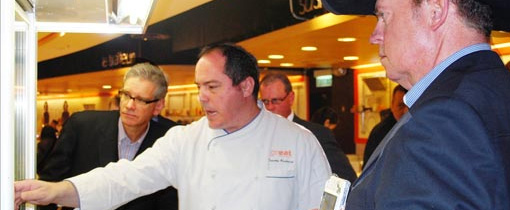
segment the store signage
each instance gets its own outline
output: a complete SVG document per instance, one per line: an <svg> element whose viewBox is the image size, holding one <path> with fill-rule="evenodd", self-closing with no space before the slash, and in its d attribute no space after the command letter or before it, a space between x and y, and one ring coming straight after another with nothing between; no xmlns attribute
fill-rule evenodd
<svg viewBox="0 0 510 210"><path fill-rule="evenodd" d="M113 55L109 55L105 57L102 57L101 64L102 68L109 68L125 66L133 64L135 62L136 54L135 52L117 52L117 53Z"/></svg>
<svg viewBox="0 0 510 210"><path fill-rule="evenodd" d="M325 14L325 10L323 8L321 0L291 0L290 3L291 12L295 18L303 20L313 18L319 15Z"/></svg>

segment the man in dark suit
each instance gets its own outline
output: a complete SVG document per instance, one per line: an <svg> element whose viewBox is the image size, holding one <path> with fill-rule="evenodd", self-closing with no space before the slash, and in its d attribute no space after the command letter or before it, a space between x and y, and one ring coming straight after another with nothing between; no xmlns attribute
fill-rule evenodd
<svg viewBox="0 0 510 210"><path fill-rule="evenodd" d="M407 113L408 109L403 100L404 95L407 93L407 90L400 85L397 85L393 90L391 103L388 116L382 119L371 131L368 138L364 151L363 158L363 170L370 157L382 140L391 129L402 116Z"/></svg>
<svg viewBox="0 0 510 210"><path fill-rule="evenodd" d="M492 27L492 17L508 17L499 21L507 26L510 21L508 0L430 0L424 1L402 0L377 0L375 8L378 21L370 39L372 43L379 45L381 61L389 78L397 82L409 90L403 99L410 110L396 124L373 153L360 177L354 184L348 197L346 209L372 209L383 210L406 209L475 209L506 210L510 208L510 73L506 70L500 57L493 51L488 43ZM339 9L337 0L325 0L322 4L334 12Z"/></svg>
<svg viewBox="0 0 510 210"><path fill-rule="evenodd" d="M164 106L164 100L167 90L167 80L162 71L156 66L146 63L142 63L134 66L127 72L124 78L124 87L119 91L120 101L120 111L86 111L74 113L65 123L53 153L48 158L47 163L39 175L40 179L50 181L59 181L77 175L122 159L131 160L153 144L159 137L163 136L170 127L176 125L173 121L169 123L153 122L151 118L158 115ZM119 209L128 210L160 209L177 209L177 191L170 187L155 193L134 200L120 207ZM52 209L56 206L50 206L43 209Z"/></svg>
<svg viewBox="0 0 510 210"><path fill-rule="evenodd" d="M294 114L292 110L292 106L294 101L294 93L290 82L286 75L277 73L269 73L260 81L260 91L261 99L264 104L266 109L274 113L287 118L292 121L303 126L312 132L318 140L325 153L333 173L344 179L348 180L352 183L357 177L357 176L348 159L341 149L332 132L327 128L321 125L303 120Z"/></svg>

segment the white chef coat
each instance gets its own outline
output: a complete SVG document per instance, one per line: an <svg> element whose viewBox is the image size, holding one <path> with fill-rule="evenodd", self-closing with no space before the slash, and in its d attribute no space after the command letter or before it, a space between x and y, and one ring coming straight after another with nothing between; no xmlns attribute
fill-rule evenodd
<svg viewBox="0 0 510 210"><path fill-rule="evenodd" d="M254 120L241 129L232 133L227 133L223 130L209 128L206 116L188 126L176 126L172 128L150 148L141 154L132 162L121 160L117 163L110 163L104 168L95 169L87 174L68 179L76 186L82 210L115 208L137 197L157 191L171 185L178 189L180 209L185 210L245 210L249 209L272 210L303 210L318 209L325 183L331 174L331 169L321 147L312 133L283 118L262 109Z"/></svg>

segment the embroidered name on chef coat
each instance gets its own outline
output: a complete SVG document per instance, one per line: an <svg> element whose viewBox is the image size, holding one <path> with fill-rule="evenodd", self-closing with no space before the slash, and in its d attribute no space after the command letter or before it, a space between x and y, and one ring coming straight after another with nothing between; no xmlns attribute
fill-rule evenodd
<svg viewBox="0 0 510 210"><path fill-rule="evenodd" d="M271 152L268 161L268 170L267 177L270 178L291 178L295 176L295 165L294 152L291 150L271 150Z"/></svg>

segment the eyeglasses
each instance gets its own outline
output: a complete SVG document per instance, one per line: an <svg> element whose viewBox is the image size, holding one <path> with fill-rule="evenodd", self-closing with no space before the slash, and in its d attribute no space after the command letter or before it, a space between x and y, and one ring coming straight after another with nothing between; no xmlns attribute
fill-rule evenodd
<svg viewBox="0 0 510 210"><path fill-rule="evenodd" d="M261 100L265 105L269 105L270 103L274 105L277 105L284 101L286 99L290 92L288 92L284 97L280 98L265 99L261 99Z"/></svg>
<svg viewBox="0 0 510 210"><path fill-rule="evenodd" d="M145 105L153 103L158 101L161 99L157 99L149 100L140 98L131 96L128 92L123 90L119 90L118 93L120 97L121 101L126 101L133 100L133 102L137 105Z"/></svg>

